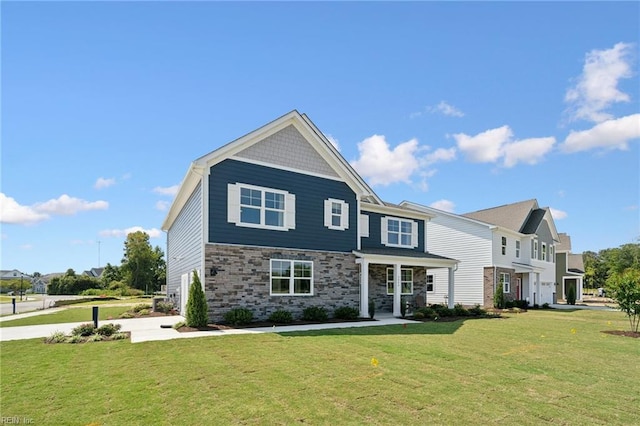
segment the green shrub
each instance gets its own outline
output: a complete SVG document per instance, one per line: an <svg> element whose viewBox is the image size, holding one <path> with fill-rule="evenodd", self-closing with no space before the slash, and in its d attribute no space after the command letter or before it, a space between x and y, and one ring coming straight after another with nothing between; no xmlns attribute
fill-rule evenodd
<svg viewBox="0 0 640 426"><path fill-rule="evenodd" d="M84 337L78 334L74 334L70 336L66 339L67 344L68 343L80 343L84 342Z"/></svg>
<svg viewBox="0 0 640 426"><path fill-rule="evenodd" d="M196 271L194 269L193 276L193 280L191 284L186 306L186 322L189 327L206 327L208 322L208 308L205 294L204 294L199 277Z"/></svg>
<svg viewBox="0 0 640 426"><path fill-rule="evenodd" d="M304 309L303 312L302 319L308 321L325 321L328 319L328 315L326 309L320 306L311 306Z"/></svg>
<svg viewBox="0 0 640 426"><path fill-rule="evenodd" d="M110 336L114 334L120 330L121 328L121 324L117 324L109 323L101 326L95 330L96 333L103 336Z"/></svg>
<svg viewBox="0 0 640 426"><path fill-rule="evenodd" d="M291 312L284 310L277 310L270 314L268 318L269 321L274 323L281 324L285 324L290 323L294 320L293 319Z"/></svg>
<svg viewBox="0 0 640 426"><path fill-rule="evenodd" d="M334 312L334 317L338 319L350 320L357 319L359 316L359 310L355 308L347 306L343 306L343 307L336 308Z"/></svg>
<svg viewBox="0 0 640 426"><path fill-rule="evenodd" d="M438 308L434 309L438 317L451 317L456 316L455 310L438 304Z"/></svg>
<svg viewBox="0 0 640 426"><path fill-rule="evenodd" d="M486 314L488 312L482 308L481 308L479 304L476 304L474 307L468 310L471 316L482 316Z"/></svg>
<svg viewBox="0 0 640 426"><path fill-rule="evenodd" d="M156 311L159 312L166 313L170 313L174 308L174 306L172 302L157 302L156 307Z"/></svg>
<svg viewBox="0 0 640 426"><path fill-rule="evenodd" d="M418 309L417 309L416 313L422 314L423 318L432 319L436 317L437 315L436 311L431 307L422 307Z"/></svg>
<svg viewBox="0 0 640 426"><path fill-rule="evenodd" d="M186 322L182 321L180 321L173 325L174 330L175 329L178 329L184 326L186 326Z"/></svg>
<svg viewBox="0 0 640 426"><path fill-rule="evenodd" d="M440 304L431 304L429 307L435 311L437 311L437 310L445 307L444 305Z"/></svg>
<svg viewBox="0 0 640 426"><path fill-rule="evenodd" d="M90 336L89 336L86 341L89 342L94 342L101 341L105 339L105 336L104 336L100 334L94 334Z"/></svg>
<svg viewBox="0 0 640 426"><path fill-rule="evenodd" d="M57 331L44 339L45 343L62 343L66 341L67 337L63 332Z"/></svg>
<svg viewBox="0 0 640 426"><path fill-rule="evenodd" d="M128 311L127 311L123 313L118 317L122 319L127 319L134 318L135 316L132 312Z"/></svg>
<svg viewBox="0 0 640 426"><path fill-rule="evenodd" d="M505 301L504 305L506 309L510 309L515 307L515 305L514 301L508 300L506 301Z"/></svg>
<svg viewBox="0 0 640 426"><path fill-rule="evenodd" d="M94 334L94 333L96 329L93 323L87 323L79 325L72 330L72 335L77 336L88 336Z"/></svg>
<svg viewBox="0 0 640 426"><path fill-rule="evenodd" d="M514 302L514 306L521 309L527 309L529 304L528 303L526 300L521 300L515 300Z"/></svg>
<svg viewBox="0 0 640 426"><path fill-rule="evenodd" d="M228 323L234 325L242 325L250 323L253 319L253 312L246 308L234 308L224 314L224 320Z"/></svg>
<svg viewBox="0 0 640 426"><path fill-rule="evenodd" d="M111 339L114 340L120 340L127 339L128 337L127 333L119 332L111 336Z"/></svg>
<svg viewBox="0 0 640 426"><path fill-rule="evenodd" d="M505 305L504 294L503 285L502 281L497 285L493 300L494 304L494 308L503 309Z"/></svg>
<svg viewBox="0 0 640 426"><path fill-rule="evenodd" d="M146 316L150 314L151 312L151 310L149 309L144 309L139 311L138 310L138 315L142 316Z"/></svg>
<svg viewBox="0 0 640 426"><path fill-rule="evenodd" d="M372 300L370 300L368 304L368 312L370 319L373 319L375 315L375 302Z"/></svg>
<svg viewBox="0 0 640 426"><path fill-rule="evenodd" d="M425 317L425 316L422 312L418 311L416 311L415 313L414 311L413 317L416 319L424 319Z"/></svg>
<svg viewBox="0 0 640 426"><path fill-rule="evenodd" d="M567 304L571 305L575 305L576 301L576 290L574 286L570 285L567 290L566 298L567 302Z"/></svg>
<svg viewBox="0 0 640 426"><path fill-rule="evenodd" d="M550 309L550 305L549 303L545 303L542 305L542 309Z"/></svg>
<svg viewBox="0 0 640 426"><path fill-rule="evenodd" d="M149 304L141 303L142 304L138 304L133 307L133 312L139 313L144 310L148 311L153 307Z"/></svg>
<svg viewBox="0 0 640 426"><path fill-rule="evenodd" d="M454 307L454 312L456 316L468 316L470 315L469 311L460 304L456 304Z"/></svg>
<svg viewBox="0 0 640 426"><path fill-rule="evenodd" d="M401 317L404 318L405 318L407 310L407 303L404 297L401 296L400 299L400 309Z"/></svg>

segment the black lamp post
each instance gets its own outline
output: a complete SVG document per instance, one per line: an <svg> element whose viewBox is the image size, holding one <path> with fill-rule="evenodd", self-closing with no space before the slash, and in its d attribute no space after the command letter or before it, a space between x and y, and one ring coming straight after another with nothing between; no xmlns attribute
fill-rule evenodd
<svg viewBox="0 0 640 426"><path fill-rule="evenodd" d="M21 278L20 283L21 281L20 290L20 299L22 302L23 298L23 275L24 275L21 271Z"/></svg>

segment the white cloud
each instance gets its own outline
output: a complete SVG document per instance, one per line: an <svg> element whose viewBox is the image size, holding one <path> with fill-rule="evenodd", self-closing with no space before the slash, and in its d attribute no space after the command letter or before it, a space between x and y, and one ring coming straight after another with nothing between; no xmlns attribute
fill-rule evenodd
<svg viewBox="0 0 640 426"><path fill-rule="evenodd" d="M429 106L425 107L424 111L412 112L409 116L411 119L419 117L427 113L439 113L447 116L456 117L462 117L465 115L462 111L443 100L435 106Z"/></svg>
<svg viewBox="0 0 640 426"><path fill-rule="evenodd" d="M156 238L161 237L162 233L159 229L153 228L149 229L145 229L139 226L129 227L131 228L121 229L116 229L106 230L100 231L99 235L105 237L126 237L128 234L133 233L138 231L142 231L148 234L150 238Z"/></svg>
<svg viewBox="0 0 640 426"><path fill-rule="evenodd" d="M460 110L444 101L441 101L438 105L434 107L430 107L431 112L439 112L447 116L459 117L463 117L465 114Z"/></svg>
<svg viewBox="0 0 640 426"><path fill-rule="evenodd" d="M567 217L569 215L564 211L553 208L549 208L549 209L554 220L561 220Z"/></svg>
<svg viewBox="0 0 640 426"><path fill-rule="evenodd" d="M157 201L155 205L155 208L160 211L164 211L168 210L171 204L170 202L163 200L159 200L161 201Z"/></svg>
<svg viewBox="0 0 640 426"><path fill-rule="evenodd" d="M42 203L38 203L34 204L33 208L36 212L53 215L65 215L67 216L74 215L80 211L101 210L107 210L109 205L107 201L99 201L91 202L63 194L58 199L52 199Z"/></svg>
<svg viewBox="0 0 640 426"><path fill-rule="evenodd" d="M49 218L49 215L45 213L36 211L35 209L29 206L25 206L21 205L14 199L5 195L4 193L0 193L0 205L1 213L0 222L11 224L34 224L45 220Z"/></svg>
<svg viewBox="0 0 640 426"><path fill-rule="evenodd" d="M485 131L474 136L470 136L463 133L455 134L453 136L457 143L459 150L463 152L469 161L478 163L491 162L496 162L503 154L503 145L510 141L513 135L509 126L506 125L501 127Z"/></svg>
<svg viewBox="0 0 640 426"><path fill-rule="evenodd" d="M433 152L426 155L423 160L423 165L427 166L438 162L442 162L454 160L456 157L456 147L450 148L438 148Z"/></svg>
<svg viewBox="0 0 640 426"><path fill-rule="evenodd" d="M325 136L329 142L333 145L336 150L340 152L341 149L339 143L338 139L335 138L331 135L326 134Z"/></svg>
<svg viewBox="0 0 640 426"><path fill-rule="evenodd" d="M618 43L610 49L602 50L595 49L587 53L582 73L578 78L575 86L567 90L565 97L565 102L569 103L568 113L573 120L583 119L595 122L601 122L613 117L604 111L614 103L631 101L629 95L619 90L617 85L620 79L633 77L630 62L630 56L633 51L633 45L628 43Z"/></svg>
<svg viewBox="0 0 640 426"><path fill-rule="evenodd" d="M508 168L512 167L519 163L523 163L531 165L537 164L553 147L556 141L554 137L547 137L543 138L533 138L520 140L512 143L506 144L504 147L504 166Z"/></svg>
<svg viewBox="0 0 640 426"><path fill-rule="evenodd" d="M455 203L449 200L443 199L430 203L430 207L447 212L449 212L453 213L455 209Z"/></svg>
<svg viewBox="0 0 640 426"><path fill-rule="evenodd" d="M34 245L28 243L20 245L20 249L25 250L30 250L34 247L32 246Z"/></svg>
<svg viewBox="0 0 640 426"><path fill-rule="evenodd" d="M392 151L384 136L378 135L374 135L357 144L360 156L357 160L351 162L351 164L358 172L362 176L368 179L371 185L387 185L397 182L403 182L410 183L410 177L418 168L418 160L415 155L419 149L417 139L412 139L397 145Z"/></svg>
<svg viewBox="0 0 640 426"><path fill-rule="evenodd" d="M628 149L628 142L634 139L640 138L640 113L605 121L596 125L590 129L582 131L571 131L560 148L569 153L582 151L599 148L608 150L615 149L624 150Z"/></svg>
<svg viewBox="0 0 640 426"><path fill-rule="evenodd" d="M115 178L107 178L99 177L95 183L94 186L95 189L100 189L107 188L115 184L116 182Z"/></svg>
<svg viewBox="0 0 640 426"><path fill-rule="evenodd" d="M154 188L153 191L155 193L162 194L160 195L174 196L178 193L180 185L172 185L174 186L166 187L161 187L159 186Z"/></svg>
<svg viewBox="0 0 640 426"><path fill-rule="evenodd" d="M505 126L485 131L474 136L467 135L462 133L452 135L457 143L458 149L463 152L468 161L479 163L496 163L501 160L504 167L510 168L519 163L523 163L531 165L537 164L553 147L556 141L554 137L532 138L512 141L513 133L509 126Z"/></svg>

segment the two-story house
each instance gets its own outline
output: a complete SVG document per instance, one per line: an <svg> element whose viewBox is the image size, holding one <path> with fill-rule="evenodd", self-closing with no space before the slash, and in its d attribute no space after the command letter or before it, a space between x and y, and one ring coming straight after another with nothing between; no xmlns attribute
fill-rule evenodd
<svg viewBox="0 0 640 426"><path fill-rule="evenodd" d="M189 168L162 227L167 233L167 294L184 312L193 270L199 273L208 302L210 319L219 320L229 310L238 307L249 308L259 320L279 309L285 309L298 316L307 306L323 306L330 311L341 306L358 307L362 317L368 316L369 301L373 300L378 311L387 309L399 316L402 296L412 297L427 288L427 269L438 268L447 270L446 286L450 306L454 300L454 273L458 261L428 251L426 224L432 218L430 214L383 202L356 172L306 115L293 111L194 161Z"/></svg>
<svg viewBox="0 0 640 426"><path fill-rule="evenodd" d="M549 208L539 208L537 200L528 200L501 206L461 215L442 211L405 200L401 205L431 215L432 219L427 224L427 250L437 249L439 254L459 260L456 281L455 302L469 305L478 304L492 307L494 294L498 284L502 283L506 300L527 300L531 304L553 303L556 281L554 251L559 238ZM428 272L427 280L432 284L426 297L429 303L441 303L447 299L447 294L442 291L447 274L436 269Z"/></svg>
<svg viewBox="0 0 640 426"><path fill-rule="evenodd" d="M569 286L574 288L576 296L576 300L582 300L584 275L584 266L582 254L573 254L571 251L571 237L565 233L559 233L559 242L556 249L556 275L557 279L556 286L556 293L557 299L561 299L566 300L567 293Z"/></svg>

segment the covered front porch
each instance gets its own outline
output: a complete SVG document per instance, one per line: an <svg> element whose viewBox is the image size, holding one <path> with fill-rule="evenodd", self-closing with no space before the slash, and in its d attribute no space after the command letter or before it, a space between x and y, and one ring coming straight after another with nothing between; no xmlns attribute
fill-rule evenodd
<svg viewBox="0 0 640 426"><path fill-rule="evenodd" d="M458 261L429 253L412 251L404 249L366 249L354 251L356 262L360 267L360 317L369 317L369 303L371 299L377 301L376 310L389 308L395 318L401 316L401 309L402 297L406 298L413 304L416 297L427 291L427 270L444 268L448 269L448 286L447 303L449 308L454 308L454 274L457 267ZM380 302L381 290L390 300L389 306Z"/></svg>

